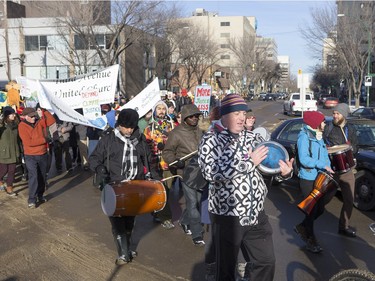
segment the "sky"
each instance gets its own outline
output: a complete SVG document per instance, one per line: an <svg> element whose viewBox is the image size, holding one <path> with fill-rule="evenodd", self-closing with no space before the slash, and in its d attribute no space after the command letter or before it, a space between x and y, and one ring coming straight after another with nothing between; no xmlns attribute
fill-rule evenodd
<svg viewBox="0 0 375 281"><path fill-rule="evenodd" d="M304 73L311 73L314 66L321 63L318 59L314 57L312 52L308 47L301 34L300 29L310 25L312 20L311 13L311 8L317 8L327 6L329 1L284 1L280 0L276 1L259 0L227 1L218 1L213 0L209 1L181 1L178 5L184 8L183 16L189 16L197 8L203 8L207 11L212 12L218 12L220 16L255 16L257 20L257 35L274 38L278 47L278 55L289 56L290 60L292 74L297 75L299 68Z"/></svg>

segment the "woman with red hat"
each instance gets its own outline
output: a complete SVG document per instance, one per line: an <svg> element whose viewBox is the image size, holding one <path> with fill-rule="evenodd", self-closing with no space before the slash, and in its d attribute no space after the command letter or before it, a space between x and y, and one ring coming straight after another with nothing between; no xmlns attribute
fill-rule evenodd
<svg viewBox="0 0 375 281"><path fill-rule="evenodd" d="M331 168L331 164L328 155L328 151L323 139L323 133L325 125L325 117L320 111L305 111L303 119L304 125L298 137L297 143L298 157L300 164L299 170L300 188L305 199L314 188L314 183L319 171L326 171L330 173L334 173ZM319 200L314 207L310 214L306 215L303 221L299 224L295 226L294 230L298 235L306 244L306 249L314 253L318 253L322 251L322 248L319 244L315 236L313 227L314 225L314 221L324 212L326 200Z"/></svg>

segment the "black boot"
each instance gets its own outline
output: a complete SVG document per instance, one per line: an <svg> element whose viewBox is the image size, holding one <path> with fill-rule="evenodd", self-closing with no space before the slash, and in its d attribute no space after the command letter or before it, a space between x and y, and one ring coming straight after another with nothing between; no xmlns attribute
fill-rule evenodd
<svg viewBox="0 0 375 281"><path fill-rule="evenodd" d="M127 232L126 235L127 243L128 247L128 251L130 259L132 259L138 256L136 255L139 254L135 251L130 250L130 246L131 232Z"/></svg>
<svg viewBox="0 0 375 281"><path fill-rule="evenodd" d="M118 265L122 265L131 262L132 258L130 254L129 256L129 240L127 237L127 235L118 235L115 237L115 241L117 248L118 253L118 257L116 260L116 264Z"/></svg>

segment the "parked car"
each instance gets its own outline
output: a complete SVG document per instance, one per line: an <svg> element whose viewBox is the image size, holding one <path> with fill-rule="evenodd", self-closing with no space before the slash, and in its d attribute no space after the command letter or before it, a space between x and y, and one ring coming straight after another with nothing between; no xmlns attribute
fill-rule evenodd
<svg viewBox="0 0 375 281"><path fill-rule="evenodd" d="M351 116L361 118L375 119L375 107L362 107L364 108L359 108L355 110L351 113Z"/></svg>
<svg viewBox="0 0 375 281"><path fill-rule="evenodd" d="M261 92L259 95L258 101L259 100L260 100L264 101L265 99L265 97L267 93Z"/></svg>
<svg viewBox="0 0 375 281"><path fill-rule="evenodd" d="M360 210L367 211L375 208L375 121L370 119L348 118L348 122L354 125L357 131L359 152L355 155L357 163L355 169L355 177L356 181L354 205ZM286 120L272 132L270 140L277 142L283 145L289 153L290 157L294 157L293 152L297 141L298 135L301 130L303 123L303 118L296 118L294 119ZM326 122L332 122L332 117L326 117Z"/></svg>
<svg viewBox="0 0 375 281"><path fill-rule="evenodd" d="M327 98L331 96L328 94L320 94L320 95L317 102L318 102L319 105L323 105L326 99Z"/></svg>
<svg viewBox="0 0 375 281"><path fill-rule="evenodd" d="M324 102L323 104L323 108L329 109L334 107L339 103L339 99L335 97L327 97Z"/></svg>
<svg viewBox="0 0 375 281"><path fill-rule="evenodd" d="M265 96L264 101L275 101L276 99L276 98L275 94L271 93L267 93Z"/></svg>

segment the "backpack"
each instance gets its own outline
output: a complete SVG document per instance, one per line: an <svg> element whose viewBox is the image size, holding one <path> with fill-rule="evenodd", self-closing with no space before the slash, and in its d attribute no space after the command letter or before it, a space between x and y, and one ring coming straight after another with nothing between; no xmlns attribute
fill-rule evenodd
<svg viewBox="0 0 375 281"><path fill-rule="evenodd" d="M294 174L298 176L299 176L300 167L302 166L300 161L299 159L298 148L297 143L295 144L291 144L291 149L294 156L293 169ZM310 157L312 157L311 144L312 142L309 138L309 153Z"/></svg>

